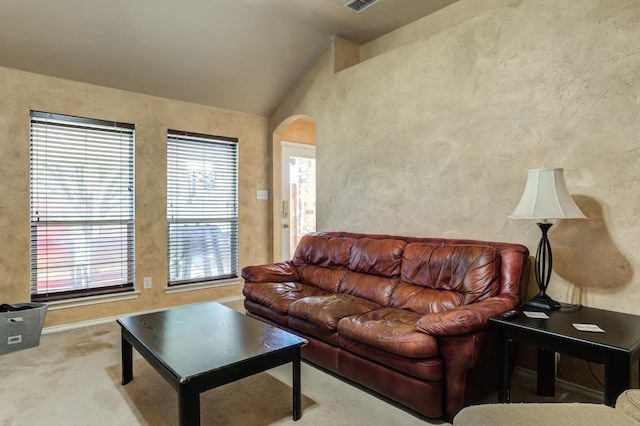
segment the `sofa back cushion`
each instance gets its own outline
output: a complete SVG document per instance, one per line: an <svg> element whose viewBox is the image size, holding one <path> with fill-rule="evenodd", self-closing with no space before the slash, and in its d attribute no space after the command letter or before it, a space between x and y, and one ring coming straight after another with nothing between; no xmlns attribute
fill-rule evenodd
<svg viewBox="0 0 640 426"><path fill-rule="evenodd" d="M500 290L500 258L495 248L489 246L473 245L442 245L423 243L410 243L404 248L401 270L400 283L396 287L391 298L391 305L398 308L409 309L415 312L424 313L444 311L456 306L475 302L498 294Z"/></svg>
<svg viewBox="0 0 640 426"><path fill-rule="evenodd" d="M345 238L311 233L302 237L296 249L292 263L297 268L300 278L300 282L313 285L329 292L336 293L347 271L351 248L355 240L351 238Z"/></svg>
<svg viewBox="0 0 640 426"><path fill-rule="evenodd" d="M339 288L340 292L364 298L384 306L388 306L392 292L398 282L403 250L406 245L405 241L394 239L383 239L359 238L354 243L351 249L348 265L348 271Z"/></svg>
<svg viewBox="0 0 640 426"><path fill-rule="evenodd" d="M352 238L344 238L312 233L303 236L295 251L294 257L292 260L295 265L310 264L328 268L346 267L349 261L351 247L355 240Z"/></svg>
<svg viewBox="0 0 640 426"><path fill-rule="evenodd" d="M406 241L391 239L380 239L362 238L355 241L351 249L348 265L348 269L354 272L375 275L383 277L394 278L400 276L400 267L402 259L403 250L406 245Z"/></svg>
<svg viewBox="0 0 640 426"><path fill-rule="evenodd" d="M300 277L299 281L304 284L311 285L319 288L331 293L338 293L340 285L344 278L347 272L346 268L331 268L321 267L311 264L307 264L299 268L300 272Z"/></svg>
<svg viewBox="0 0 640 426"><path fill-rule="evenodd" d="M340 286L339 292L359 297L376 303L383 306L389 306L392 294L398 282L398 278L390 278L376 275L360 273L348 270Z"/></svg>

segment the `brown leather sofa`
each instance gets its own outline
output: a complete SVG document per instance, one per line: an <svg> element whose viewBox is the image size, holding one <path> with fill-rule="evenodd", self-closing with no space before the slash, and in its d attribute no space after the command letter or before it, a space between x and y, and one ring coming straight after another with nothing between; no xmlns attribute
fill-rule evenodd
<svg viewBox="0 0 640 426"><path fill-rule="evenodd" d="M292 260L268 265L244 267L242 274L245 281L243 290L247 314L305 337L310 343L301 350L303 358L374 391L427 417L452 419L461 409L496 387L498 350L495 332L489 327L488 318L519 306L529 275L528 249L522 245L505 243L328 232L307 234L299 244Z"/></svg>

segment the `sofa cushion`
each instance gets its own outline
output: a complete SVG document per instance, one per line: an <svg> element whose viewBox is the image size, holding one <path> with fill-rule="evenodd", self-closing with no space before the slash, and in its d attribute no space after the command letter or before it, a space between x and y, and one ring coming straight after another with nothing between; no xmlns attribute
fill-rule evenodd
<svg viewBox="0 0 640 426"><path fill-rule="evenodd" d="M288 314L289 305L296 300L309 296L326 295L327 292L319 288L295 282L261 283L246 282L243 288L243 295L248 299L268 307L281 314Z"/></svg>
<svg viewBox="0 0 640 426"><path fill-rule="evenodd" d="M292 303L289 308L289 315L298 318L303 319L325 330L335 331L337 322L344 317L364 313L380 308L380 305L367 300L346 294L331 294L333 295L305 297Z"/></svg>
<svg viewBox="0 0 640 426"><path fill-rule="evenodd" d="M352 316L341 319L337 325L338 332L342 337L372 346L376 348L402 356L412 358L427 358L435 356L438 352L437 342L434 337L416 330L415 325L421 314L405 310L386 307L359 315Z"/></svg>
<svg viewBox="0 0 640 426"><path fill-rule="evenodd" d="M367 274L348 271L345 276L340 285L339 291L342 293L353 295L375 302L382 306L388 306L394 289L397 284L397 278L390 278Z"/></svg>
<svg viewBox="0 0 640 426"><path fill-rule="evenodd" d="M355 240L352 238L345 238L335 237L310 233L303 236L297 247L292 261L294 265L299 266L303 264L311 264L328 268L346 267L349 261L351 247Z"/></svg>
<svg viewBox="0 0 640 426"><path fill-rule="evenodd" d="M384 277L397 277L400 273L400 266L403 250L406 245L405 241L393 239L382 239L360 238L352 245L348 266L349 270L360 273L376 275Z"/></svg>
<svg viewBox="0 0 640 426"><path fill-rule="evenodd" d="M267 318L266 319L280 325L287 326L289 322L289 318L288 314L284 314L276 311L270 308L247 298L244 299L244 305L248 316L256 316L261 319Z"/></svg>
<svg viewBox="0 0 640 426"><path fill-rule="evenodd" d="M400 280L405 283L445 291L453 291L460 295L462 304L468 304L498 294L500 283L500 258L493 247L488 246L458 245L436 245L425 243L411 243L406 246L403 254ZM425 294L416 293L414 300L406 299L403 303L404 307L414 310L421 306L426 306L425 301L421 300L425 295L431 297L431 293Z"/></svg>
<svg viewBox="0 0 640 426"><path fill-rule="evenodd" d="M339 336L336 330L327 330L319 327L314 324L302 319L290 316L288 318L287 326L296 333L298 332L303 333L305 337L312 337L332 345L336 349L339 345Z"/></svg>
<svg viewBox="0 0 640 426"><path fill-rule="evenodd" d="M320 288L328 292L333 293L338 292L344 277L347 272L346 268L331 269L331 268L317 266L312 264L306 264L299 267L300 271L300 282Z"/></svg>

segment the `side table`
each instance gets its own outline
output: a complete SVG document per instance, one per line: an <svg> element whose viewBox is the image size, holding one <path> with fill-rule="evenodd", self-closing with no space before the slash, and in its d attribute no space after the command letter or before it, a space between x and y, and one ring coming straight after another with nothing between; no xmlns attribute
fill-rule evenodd
<svg viewBox="0 0 640 426"><path fill-rule="evenodd" d="M554 396L555 390L555 352L561 353L604 365L605 376L604 403L612 407L620 393L631 387L631 365L640 358L640 316L586 307L577 310L569 312L556 311L546 312L549 319L539 319L529 318L521 312L518 316L510 319L495 317L490 319L490 323L499 330L502 341L502 367L500 371L500 379L499 402L510 402L510 375L514 361L510 346L512 342L519 342L537 347L537 395ZM603 329L605 333L578 331L572 323L582 323L595 324Z"/></svg>

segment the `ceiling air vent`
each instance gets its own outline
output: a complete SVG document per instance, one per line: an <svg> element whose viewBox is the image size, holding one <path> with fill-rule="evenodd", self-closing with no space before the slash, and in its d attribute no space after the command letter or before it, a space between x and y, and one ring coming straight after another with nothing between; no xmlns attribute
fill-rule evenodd
<svg viewBox="0 0 640 426"><path fill-rule="evenodd" d="M350 9L354 12L356 13L360 13L371 6L372 6L381 0L352 0L344 4L344 7L346 7Z"/></svg>

